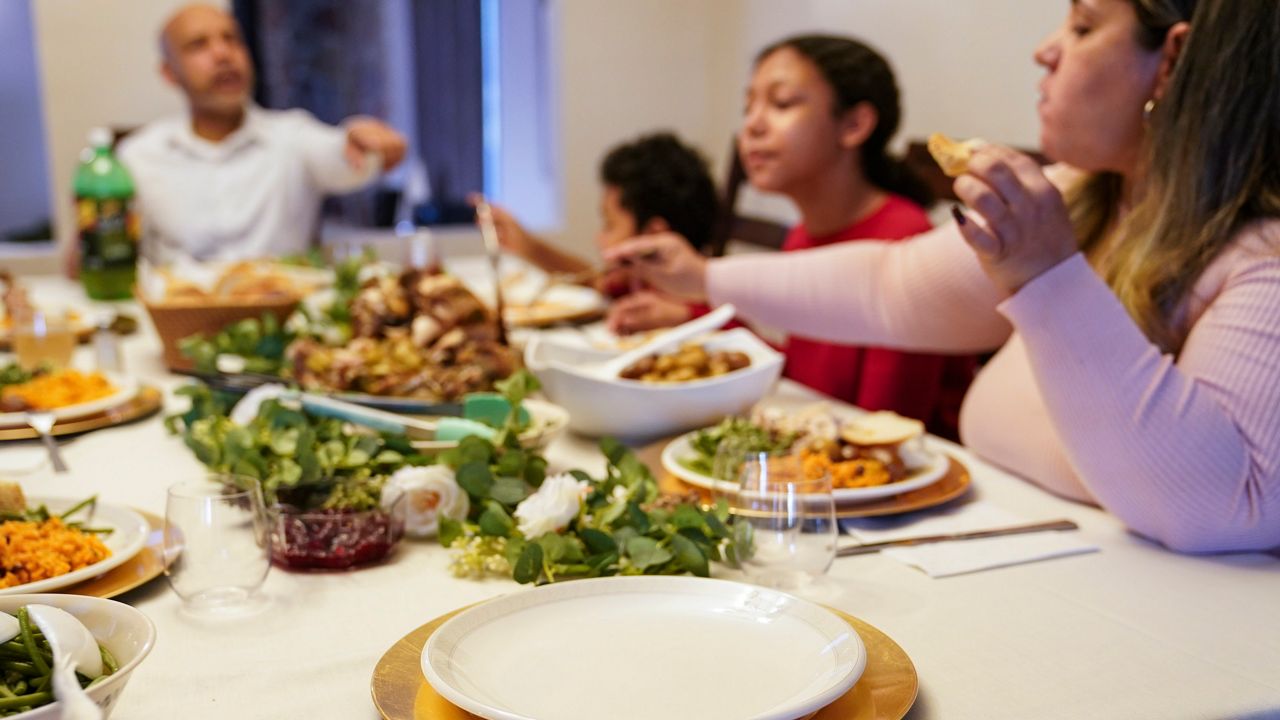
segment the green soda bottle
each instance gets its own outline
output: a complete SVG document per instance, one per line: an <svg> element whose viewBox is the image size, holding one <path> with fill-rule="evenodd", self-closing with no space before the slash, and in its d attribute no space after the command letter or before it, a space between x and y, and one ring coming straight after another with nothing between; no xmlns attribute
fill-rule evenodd
<svg viewBox="0 0 1280 720"><path fill-rule="evenodd" d="M83 153L74 180L75 205L81 254L81 279L89 298L100 300L126 299L131 297L136 275L139 242L139 220L132 207L135 186L128 172L111 152L112 134L105 128L94 128L89 135L89 147Z"/></svg>

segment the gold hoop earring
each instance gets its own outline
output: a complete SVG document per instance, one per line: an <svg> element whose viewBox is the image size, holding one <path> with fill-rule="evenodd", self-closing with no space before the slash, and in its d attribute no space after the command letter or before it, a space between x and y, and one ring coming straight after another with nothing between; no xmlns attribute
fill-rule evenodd
<svg viewBox="0 0 1280 720"><path fill-rule="evenodd" d="M1147 100L1143 108L1142 117L1144 125L1149 125L1151 116L1157 105L1157 101L1154 98Z"/></svg>

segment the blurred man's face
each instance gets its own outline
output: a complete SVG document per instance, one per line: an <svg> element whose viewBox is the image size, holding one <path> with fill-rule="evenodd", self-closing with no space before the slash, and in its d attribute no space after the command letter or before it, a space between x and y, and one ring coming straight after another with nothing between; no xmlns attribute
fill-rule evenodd
<svg viewBox="0 0 1280 720"><path fill-rule="evenodd" d="M177 13L165 27L162 41L165 54L163 73L169 81L180 87L188 97L194 112L229 114L240 112L249 98L254 81L251 61L234 18L224 11L206 6L191 6Z"/></svg>

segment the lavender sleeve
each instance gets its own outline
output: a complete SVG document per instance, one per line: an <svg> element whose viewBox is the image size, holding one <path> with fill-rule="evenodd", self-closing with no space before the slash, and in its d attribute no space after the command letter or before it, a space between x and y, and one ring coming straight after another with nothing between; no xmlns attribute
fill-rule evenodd
<svg viewBox="0 0 1280 720"><path fill-rule="evenodd" d="M731 301L745 318L816 340L891 347L904 350L959 354L993 350L1007 340L1012 327L996 309L1000 297L952 222L901 243L862 241L797 252L738 255L710 261L707 276L708 297L714 306Z"/></svg>
<svg viewBox="0 0 1280 720"><path fill-rule="evenodd" d="M1112 292L1078 253L1040 276L999 306L1023 337L1032 371L1061 444L1076 473L1101 504L1135 530L1182 552L1264 550L1280 545L1280 253L1248 255L1230 265L1219 290L1198 317L1177 360L1161 352L1144 335Z"/></svg>

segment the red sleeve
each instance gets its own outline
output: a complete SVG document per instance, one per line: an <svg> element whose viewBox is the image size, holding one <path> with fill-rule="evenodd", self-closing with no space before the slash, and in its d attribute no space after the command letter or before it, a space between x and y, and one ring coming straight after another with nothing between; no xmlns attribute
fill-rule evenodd
<svg viewBox="0 0 1280 720"><path fill-rule="evenodd" d="M863 355L861 378L854 401L857 406L871 410L888 409L905 416L929 420L938 406L945 356L910 353L878 348L867 348Z"/></svg>

